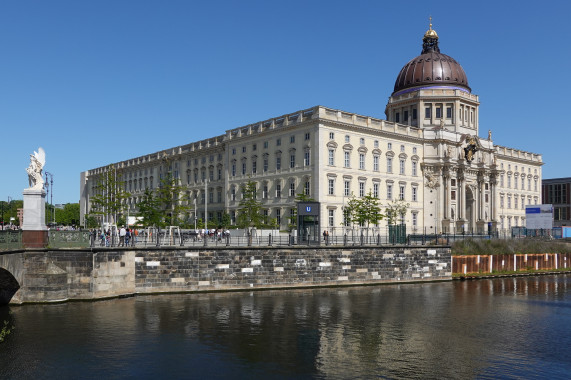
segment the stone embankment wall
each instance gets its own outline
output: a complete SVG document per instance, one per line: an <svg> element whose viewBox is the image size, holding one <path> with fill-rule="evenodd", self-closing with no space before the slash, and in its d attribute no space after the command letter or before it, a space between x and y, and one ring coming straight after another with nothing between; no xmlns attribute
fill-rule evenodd
<svg viewBox="0 0 571 380"><path fill-rule="evenodd" d="M20 287L11 299L10 303L43 302L102 298L138 294L197 291L224 291L300 287L353 285L444 280L450 280L452 275L450 247L399 247L365 248L293 247L288 249L268 248L234 248L186 249L170 248L140 249L48 250L26 251L0 256L0 266L13 275Z"/></svg>
<svg viewBox="0 0 571 380"><path fill-rule="evenodd" d="M547 253L542 254L521 254L487 255L478 255L456 256L452 256L452 269L454 274L481 273L487 273L509 271L534 270L557 270L569 268L571 264L571 254Z"/></svg>

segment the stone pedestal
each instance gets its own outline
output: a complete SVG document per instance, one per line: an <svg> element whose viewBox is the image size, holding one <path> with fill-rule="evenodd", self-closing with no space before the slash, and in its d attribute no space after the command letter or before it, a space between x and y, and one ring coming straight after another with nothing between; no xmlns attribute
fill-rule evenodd
<svg viewBox="0 0 571 380"><path fill-rule="evenodd" d="M442 232L445 233L451 233L452 231L451 227L453 222L449 219L443 219L442 222Z"/></svg>
<svg viewBox="0 0 571 380"><path fill-rule="evenodd" d="M43 189L25 189L23 192L23 202L24 208L23 213L22 236L22 242L25 248L42 248L47 246L48 242L48 230L45 224L45 198L46 194Z"/></svg>

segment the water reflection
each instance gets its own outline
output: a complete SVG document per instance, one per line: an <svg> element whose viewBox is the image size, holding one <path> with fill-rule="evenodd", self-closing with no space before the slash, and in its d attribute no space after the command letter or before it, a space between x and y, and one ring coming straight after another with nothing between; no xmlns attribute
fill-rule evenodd
<svg viewBox="0 0 571 380"><path fill-rule="evenodd" d="M69 303L57 305L29 305L11 308L16 330L0 348L0 377L36 378L56 376L90 378L110 377L239 378L369 378L378 376L392 378L495 378L499 376L528 377L556 377L571 370L571 355L557 347L567 347L571 340L570 276L561 275L459 282L350 288L233 293L145 296L88 303Z"/></svg>

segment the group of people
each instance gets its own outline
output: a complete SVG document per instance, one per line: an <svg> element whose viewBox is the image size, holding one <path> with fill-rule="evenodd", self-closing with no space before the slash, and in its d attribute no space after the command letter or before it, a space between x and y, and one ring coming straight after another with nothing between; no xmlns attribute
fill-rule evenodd
<svg viewBox="0 0 571 380"><path fill-rule="evenodd" d="M215 239L219 240L219 241L223 238L229 237L230 235L230 231L226 229L227 230L224 230L220 228L216 229L212 228L213 229L206 229L196 230L197 235L199 239L203 239L205 236L210 238L214 240Z"/></svg>
<svg viewBox="0 0 571 380"><path fill-rule="evenodd" d="M119 236L119 246L134 246L137 242L139 231L136 229L125 227L121 227L120 229L110 228L97 230L97 232L93 231L94 236L98 236L100 240L100 246L104 246L107 247L111 246L112 240L112 236Z"/></svg>

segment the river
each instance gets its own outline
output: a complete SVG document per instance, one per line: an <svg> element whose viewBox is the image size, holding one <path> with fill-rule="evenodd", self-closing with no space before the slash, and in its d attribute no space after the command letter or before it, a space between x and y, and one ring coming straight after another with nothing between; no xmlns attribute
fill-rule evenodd
<svg viewBox="0 0 571 380"><path fill-rule="evenodd" d="M2 307L0 311L0 321L7 319L15 328L0 346L0 379L58 378L63 379L163 378L254 379L278 378L289 379L408 378L412 379L473 378L568 378L571 370L571 275L542 276L382 286L226 293L156 295L88 302Z"/></svg>

